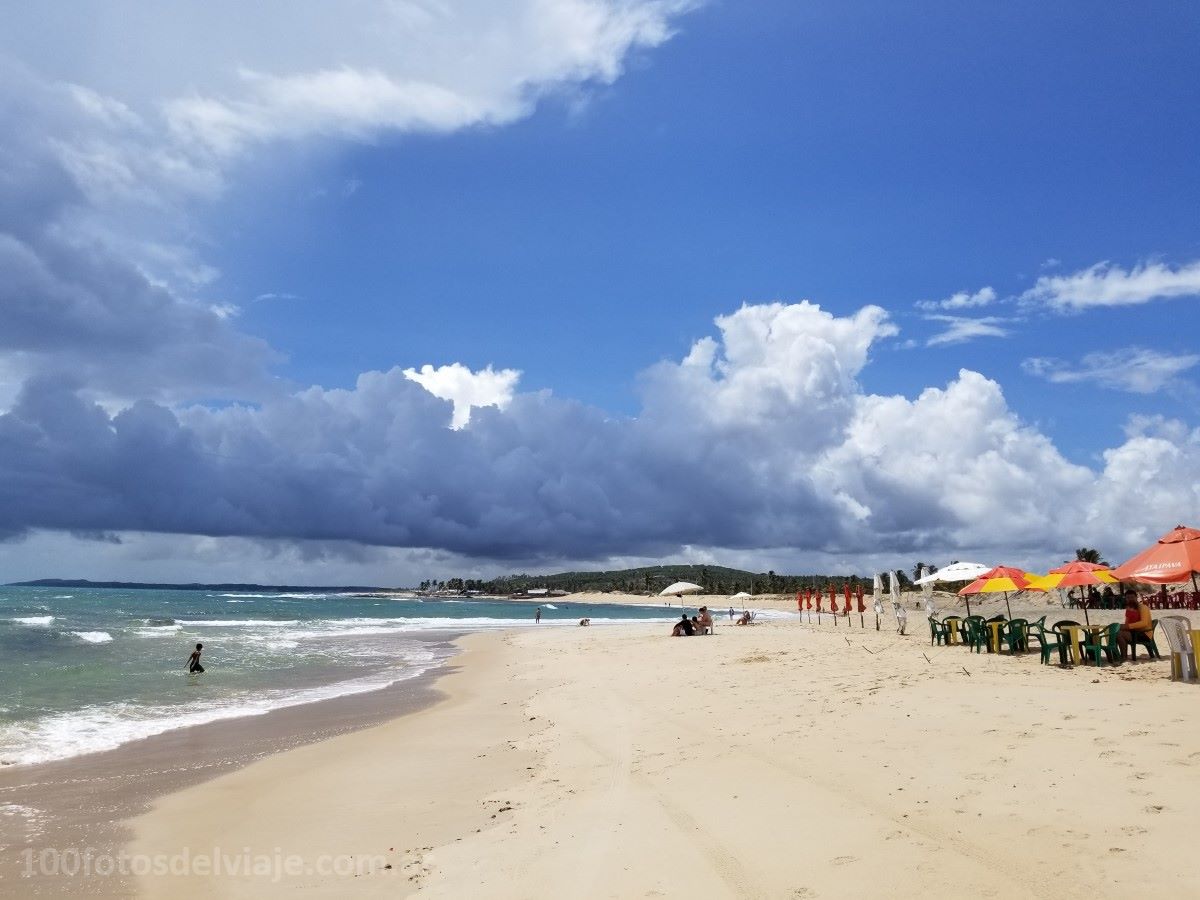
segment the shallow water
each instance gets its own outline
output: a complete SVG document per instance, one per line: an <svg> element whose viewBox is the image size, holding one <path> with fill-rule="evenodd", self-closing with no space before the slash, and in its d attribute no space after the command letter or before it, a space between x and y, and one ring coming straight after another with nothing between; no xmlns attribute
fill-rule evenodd
<svg viewBox="0 0 1200 900"><path fill-rule="evenodd" d="M416 676L440 664L452 652L446 643L428 640L436 634L532 624L536 602L284 593L235 593L163 590L28 588L0 587L0 762L11 765L44 762L102 750L173 729L376 690ZM560 602L542 605L542 626L574 625L585 615L595 624L672 619L679 609ZM188 675L183 668L195 643L203 642L204 675Z"/></svg>

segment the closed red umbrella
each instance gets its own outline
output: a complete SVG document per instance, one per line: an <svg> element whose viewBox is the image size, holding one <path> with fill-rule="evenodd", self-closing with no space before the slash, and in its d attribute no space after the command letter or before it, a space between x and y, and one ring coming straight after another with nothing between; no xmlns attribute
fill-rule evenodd
<svg viewBox="0 0 1200 900"><path fill-rule="evenodd" d="M844 604L843 611L848 616L851 610L852 589L849 583L843 583Z"/></svg>
<svg viewBox="0 0 1200 900"><path fill-rule="evenodd" d="M1112 570L1112 574L1121 581L1135 581L1157 584L1167 584L1184 582L1191 578L1194 590L1198 590L1196 576L1200 571L1200 530L1180 525L1157 540L1156 544L1148 548L1121 565Z"/></svg>

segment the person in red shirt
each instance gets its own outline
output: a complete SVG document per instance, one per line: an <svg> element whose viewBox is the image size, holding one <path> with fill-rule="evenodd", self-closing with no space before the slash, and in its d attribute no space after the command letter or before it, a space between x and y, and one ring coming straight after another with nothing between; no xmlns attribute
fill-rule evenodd
<svg viewBox="0 0 1200 900"><path fill-rule="evenodd" d="M1125 605L1125 624L1118 630L1117 639L1120 656L1122 661L1127 660L1128 648L1136 633L1144 635L1149 633L1153 628L1151 612L1148 606L1139 600L1137 592L1132 589L1126 589L1124 593Z"/></svg>

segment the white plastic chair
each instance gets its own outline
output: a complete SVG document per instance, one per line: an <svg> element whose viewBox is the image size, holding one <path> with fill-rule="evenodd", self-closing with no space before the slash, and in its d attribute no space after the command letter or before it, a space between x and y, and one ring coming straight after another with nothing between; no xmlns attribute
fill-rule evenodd
<svg viewBox="0 0 1200 900"><path fill-rule="evenodd" d="M1186 616L1171 615L1161 617L1159 621L1161 629L1167 638L1170 649L1172 668L1172 680L1192 681L1198 678L1197 663L1189 632L1191 625L1189 620Z"/></svg>

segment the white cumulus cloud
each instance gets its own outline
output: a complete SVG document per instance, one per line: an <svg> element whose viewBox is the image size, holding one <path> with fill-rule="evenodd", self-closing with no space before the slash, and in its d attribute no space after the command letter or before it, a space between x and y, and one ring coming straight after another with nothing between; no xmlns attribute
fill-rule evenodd
<svg viewBox="0 0 1200 900"><path fill-rule="evenodd" d="M469 421L472 408L493 407L504 409L510 403L521 374L518 370L510 369L494 370L490 365L478 372L458 363L437 367L427 364L417 370L410 368L403 371L405 377L419 384L436 397L452 402L454 408L451 423L454 428L463 428Z"/></svg>

